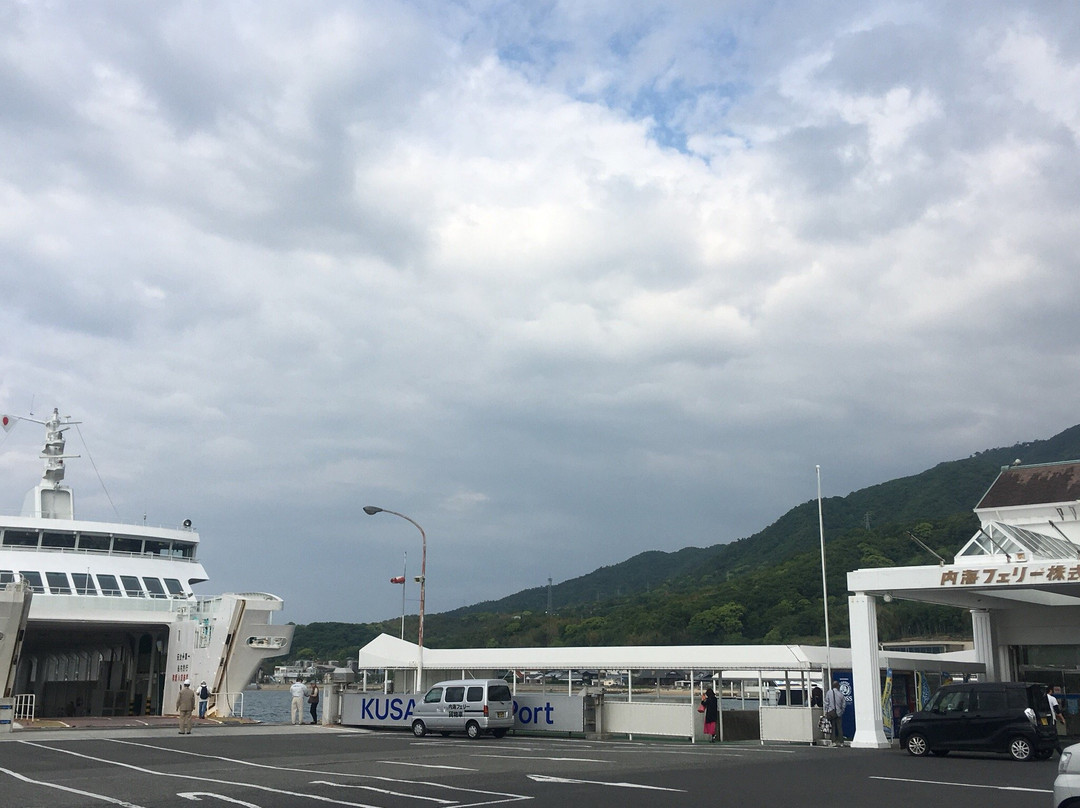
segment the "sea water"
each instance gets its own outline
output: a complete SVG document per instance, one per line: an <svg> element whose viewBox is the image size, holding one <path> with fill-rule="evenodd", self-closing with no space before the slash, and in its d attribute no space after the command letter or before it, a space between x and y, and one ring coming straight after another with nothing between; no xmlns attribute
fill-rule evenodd
<svg viewBox="0 0 1080 808"><path fill-rule="evenodd" d="M290 723L291 697L289 690L267 689L251 690L243 691L243 701L236 704L236 712L245 718L268 723ZM310 722L310 707L305 698L303 706L303 718L304 722ZM319 711L321 716L321 704Z"/></svg>

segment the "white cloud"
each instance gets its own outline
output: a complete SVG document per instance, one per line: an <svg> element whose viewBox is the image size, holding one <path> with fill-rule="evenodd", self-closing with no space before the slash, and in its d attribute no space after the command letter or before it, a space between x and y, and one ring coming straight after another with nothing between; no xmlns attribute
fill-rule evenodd
<svg viewBox="0 0 1080 808"><path fill-rule="evenodd" d="M1069 323L1077 280L1071 246L1078 222L1075 94L1080 56L1067 34L1076 14L1059 6L874 5L851 10L745 2L518 6L325 2L297 5L236 2L173 5L164 13L125 4L9 4L0 31L0 309L8 336L0 361L0 410L59 407L79 417L111 494L126 517L200 526L213 588L273 590L287 599L289 620L376 619L398 610L377 585L414 538L403 526L361 516L369 503L411 514L431 537L430 606L437 611L475 599L456 547L499 542L495 596L613 563L645 549L711 544L750 534L814 493L814 465L821 463L828 493L840 493L991 446L1048 435L1072 424L1077 343ZM0 479L13 511L36 478L34 435L20 429L0 445ZM91 469L72 467L79 507L88 515L113 516Z"/></svg>

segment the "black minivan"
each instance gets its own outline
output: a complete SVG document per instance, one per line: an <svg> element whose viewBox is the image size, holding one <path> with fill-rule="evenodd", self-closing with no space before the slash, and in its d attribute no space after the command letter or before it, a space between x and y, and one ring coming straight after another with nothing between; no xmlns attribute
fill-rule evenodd
<svg viewBox="0 0 1080 808"><path fill-rule="evenodd" d="M1057 741L1056 730L1048 699L1046 685L1030 683L970 683L945 685L935 693L925 709L903 717L899 732L899 742L911 755L922 756L926 754L943 755L951 751L978 751L1008 753L1016 760L1047 759L1053 754Z"/></svg>

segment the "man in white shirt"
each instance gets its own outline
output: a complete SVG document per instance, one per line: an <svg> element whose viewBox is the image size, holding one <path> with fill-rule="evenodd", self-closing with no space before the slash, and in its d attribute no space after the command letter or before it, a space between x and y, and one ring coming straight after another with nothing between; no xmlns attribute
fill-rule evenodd
<svg viewBox="0 0 1080 808"><path fill-rule="evenodd" d="M846 704L846 699L839 686L839 680L833 679L831 689L824 695L824 708L826 717L830 720L833 745L838 747L843 746L844 738L842 731L842 719Z"/></svg>
<svg viewBox="0 0 1080 808"><path fill-rule="evenodd" d="M292 696L291 705L291 720L292 724L297 725L301 724L302 720L304 700L308 693L307 687L303 683L298 677L295 682L290 686L290 692Z"/></svg>

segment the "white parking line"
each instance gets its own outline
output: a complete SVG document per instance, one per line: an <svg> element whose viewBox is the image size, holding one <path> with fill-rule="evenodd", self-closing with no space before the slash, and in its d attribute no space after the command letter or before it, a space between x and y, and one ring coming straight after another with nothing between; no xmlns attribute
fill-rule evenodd
<svg viewBox="0 0 1080 808"><path fill-rule="evenodd" d="M534 756L528 755L498 755L481 754L477 755L471 755L471 757L486 757L502 759L506 760L510 759L515 760L542 760L560 762L578 762L601 763L610 763L611 761L599 759L578 758L566 757Z"/></svg>
<svg viewBox="0 0 1080 808"><path fill-rule="evenodd" d="M997 786L984 784L964 783L944 781L937 781L880 776L870 776L870 779L920 784L939 785L967 788L973 788L1034 793L1053 794L1053 789L1041 789L1010 786Z"/></svg>
<svg viewBox="0 0 1080 808"><path fill-rule="evenodd" d="M51 788L106 802L115 805L123 806L125 808L141 808L141 806L114 798L53 783L32 779L16 772L0 767L0 771L24 782L39 786Z"/></svg>
<svg viewBox="0 0 1080 808"><path fill-rule="evenodd" d="M400 797L404 797L416 800L422 800L434 802L443 805L456 805L460 801L443 799L432 797L416 795L368 786L359 784L337 783L329 781L320 780L310 781L315 785L323 785L337 788L366 790L390 796Z"/></svg>
<svg viewBox="0 0 1080 808"><path fill-rule="evenodd" d="M219 760L256 768L300 772L306 775L325 775L343 778L353 778L419 786L467 795L474 801L455 803L462 808L511 802L531 798L525 795L448 785L438 783L341 772L319 771L310 769L262 764L229 757L199 753L151 744L115 739L111 739L113 743L157 750L199 758ZM194 779L207 783L227 784L347 806L358 806L362 808L378 808L362 803L345 802L318 795L287 791L249 782L222 780L206 777L199 773L185 774L162 772L130 764L82 754L65 749L27 741L18 741L27 745L142 772L155 776Z"/></svg>
<svg viewBox="0 0 1080 808"><path fill-rule="evenodd" d="M527 777L535 782L565 784L575 784L596 785L610 787L629 788L686 793L683 789L670 788L625 782L611 782L563 778L544 775L536 775L532 774Z"/></svg>
<svg viewBox="0 0 1080 808"><path fill-rule="evenodd" d="M447 765L429 764L415 763L402 761L382 760L383 761L375 761L380 764L397 765L421 768L439 769L443 769L459 771L467 771L474 772L479 770L472 768Z"/></svg>

